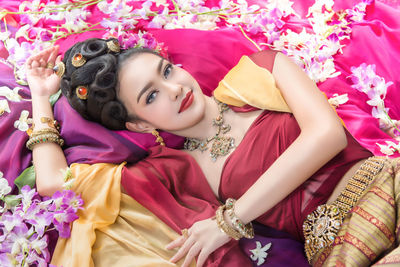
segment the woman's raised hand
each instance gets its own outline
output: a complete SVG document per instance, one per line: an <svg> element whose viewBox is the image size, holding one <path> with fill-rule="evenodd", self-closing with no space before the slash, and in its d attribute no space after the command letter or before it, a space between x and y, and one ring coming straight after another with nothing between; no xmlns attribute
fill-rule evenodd
<svg viewBox="0 0 400 267"><path fill-rule="evenodd" d="M27 78L30 89L32 95L41 96L49 96L55 94L59 90L60 86L60 77L53 71L53 67L59 62L61 61L61 56L57 56L59 48L58 46L54 46L46 49L37 54L30 57L28 59L26 62Z"/></svg>
<svg viewBox="0 0 400 267"><path fill-rule="evenodd" d="M199 267L203 266L209 255L217 249L227 243L232 239L219 229L215 219L208 219L196 222L192 226L188 231L188 236L183 235L167 245L166 249L173 249L177 247L181 247L178 251L170 260L170 261L174 262L178 261L186 255L186 257L181 267L188 267L197 255L198 257L196 266Z"/></svg>

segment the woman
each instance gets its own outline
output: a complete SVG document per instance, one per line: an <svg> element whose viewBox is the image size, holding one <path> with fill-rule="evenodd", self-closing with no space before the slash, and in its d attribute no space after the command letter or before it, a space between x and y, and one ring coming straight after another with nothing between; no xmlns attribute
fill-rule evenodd
<svg viewBox="0 0 400 267"><path fill-rule="evenodd" d="M170 244L168 248L181 247L171 261L178 260L187 254L182 266L186 266L198 255L197 264L201 266L212 252L235 237L251 236L250 222L258 218L259 222L288 232L301 239L302 223L307 215L319 205L333 202L359 167L377 164L379 173L386 163L380 159L364 162L371 154L359 146L343 128L335 113L323 95L299 68L280 53L262 53L241 61L227 76L216 90L215 97L231 104L251 104L263 108L274 107L279 111L290 111L294 114L257 110L246 107L236 112L203 95L198 84L188 73L155 54L148 51L127 51L120 54L113 40L90 40L73 46L64 57L66 71L61 82L61 88L73 107L85 117L99 122L112 129L126 129L142 132L154 132L158 128L188 138L186 150L177 152L161 147L154 149L146 160L122 170L122 184L127 193L135 198L140 196L132 183L144 178L150 180L156 177L170 190L195 181L201 183L203 178L202 190L208 190L221 199L237 198L237 203L222 207L216 221L211 215L193 224L186 233ZM48 127L39 118L53 118L47 98L58 89L58 79L46 66L58 63L59 59L55 60L58 48L53 48L29 59L27 63L29 82L32 92L35 131ZM57 170L67 167L61 149L51 140L33 146L33 155L38 179L37 184L40 194L50 195L62 186L63 180ZM265 84L275 99L270 104L252 94ZM188 161L190 166L182 166L189 171L172 170L168 157ZM276 129L266 134L268 143L260 149L260 132L271 125ZM247 86L255 89L248 94L243 89L236 98L232 94L238 88L243 88L243 82L249 82ZM235 175L233 165L239 170L251 170L245 176ZM268 60L270 73L256 65L264 65L260 60ZM189 174L200 180L183 181L179 178ZM250 163L255 161L252 154L263 157L259 166ZM184 199L185 193L174 192L174 197ZM165 221L172 220L168 215L156 214ZM207 150L211 143L211 157L199 149ZM266 150L275 142L276 147L273 152ZM242 163L238 158L238 153L244 155ZM186 186L179 190L193 191ZM283 99L275 87L275 83L282 94ZM249 140L257 140L249 145Z"/></svg>

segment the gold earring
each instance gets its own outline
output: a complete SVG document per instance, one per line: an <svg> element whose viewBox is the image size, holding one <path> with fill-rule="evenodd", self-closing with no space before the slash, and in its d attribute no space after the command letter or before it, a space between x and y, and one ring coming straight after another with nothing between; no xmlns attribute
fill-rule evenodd
<svg viewBox="0 0 400 267"><path fill-rule="evenodd" d="M156 142L160 144L161 146L165 146L164 140L163 139L159 134L159 132L155 129L151 132L156 138Z"/></svg>

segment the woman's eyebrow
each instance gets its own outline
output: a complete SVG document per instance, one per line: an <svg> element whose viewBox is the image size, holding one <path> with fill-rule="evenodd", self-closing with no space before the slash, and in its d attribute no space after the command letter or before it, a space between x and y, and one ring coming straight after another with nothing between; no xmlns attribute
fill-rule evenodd
<svg viewBox="0 0 400 267"><path fill-rule="evenodd" d="M150 82L145 85L143 89L139 92L137 99L137 103L138 103L141 97L152 85L153 84L151 80ZM163 67L164 58L161 58L157 67L157 72L160 76L161 75L162 65Z"/></svg>

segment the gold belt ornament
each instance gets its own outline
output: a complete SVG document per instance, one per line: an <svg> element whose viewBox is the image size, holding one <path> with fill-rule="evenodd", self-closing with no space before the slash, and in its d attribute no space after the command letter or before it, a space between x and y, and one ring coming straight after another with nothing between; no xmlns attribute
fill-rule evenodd
<svg viewBox="0 0 400 267"><path fill-rule="evenodd" d="M303 231L305 239L305 252L310 265L313 258L317 252L331 245L335 239L343 221L343 220L347 214L359 200L376 175L380 172L384 165L386 160L386 157L371 157L365 161L351 178L345 188L338 197L332 204L324 204L319 206L316 210L309 214L303 224Z"/></svg>

